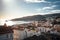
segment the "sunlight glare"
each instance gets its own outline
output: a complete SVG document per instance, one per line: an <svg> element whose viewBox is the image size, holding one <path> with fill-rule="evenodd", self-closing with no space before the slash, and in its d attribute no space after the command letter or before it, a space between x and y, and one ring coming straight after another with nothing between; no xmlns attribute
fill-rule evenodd
<svg viewBox="0 0 60 40"><path fill-rule="evenodd" d="M14 25L14 22L10 21L7 20L6 22L6 19L0 19L0 25L4 25L5 22L7 25L7 26L11 26Z"/></svg>

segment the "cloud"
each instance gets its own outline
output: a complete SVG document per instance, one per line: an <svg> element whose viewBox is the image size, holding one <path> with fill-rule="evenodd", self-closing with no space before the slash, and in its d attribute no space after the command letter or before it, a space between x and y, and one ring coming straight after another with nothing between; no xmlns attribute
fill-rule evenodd
<svg viewBox="0 0 60 40"><path fill-rule="evenodd" d="M45 0L25 0L28 2L45 2Z"/></svg>
<svg viewBox="0 0 60 40"><path fill-rule="evenodd" d="M50 7L44 7L43 10L50 9L55 9L53 8L57 6L55 5L54 5Z"/></svg>
<svg viewBox="0 0 60 40"><path fill-rule="evenodd" d="M35 13L37 14L44 15L49 14L60 13L60 10L52 10L52 11L45 13Z"/></svg>
<svg viewBox="0 0 60 40"><path fill-rule="evenodd" d="M36 9L38 15L40 12L41 15L50 14L56 13L60 13L60 10L54 8L58 6L56 5L52 5L52 6L40 8Z"/></svg>
<svg viewBox="0 0 60 40"><path fill-rule="evenodd" d="M44 7L43 10L50 9L54 9L51 7Z"/></svg>
<svg viewBox="0 0 60 40"><path fill-rule="evenodd" d="M60 3L60 1L56 1L52 3L56 4L54 3Z"/></svg>
<svg viewBox="0 0 60 40"><path fill-rule="evenodd" d="M51 13L60 13L60 10L53 10L51 11L49 12Z"/></svg>
<svg viewBox="0 0 60 40"><path fill-rule="evenodd" d="M44 15L49 13L37 13L35 14Z"/></svg>
<svg viewBox="0 0 60 40"><path fill-rule="evenodd" d="M49 10L53 10L57 5L52 5L52 6L40 8L36 9L37 12Z"/></svg>
<svg viewBox="0 0 60 40"><path fill-rule="evenodd" d="M44 0L25 0L25 2L32 3L40 3L42 2L47 3L51 3Z"/></svg>

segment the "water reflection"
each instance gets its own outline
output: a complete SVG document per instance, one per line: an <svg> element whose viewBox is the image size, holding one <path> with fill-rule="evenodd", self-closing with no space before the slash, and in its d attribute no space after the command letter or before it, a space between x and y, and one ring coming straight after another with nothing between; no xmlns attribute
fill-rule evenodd
<svg viewBox="0 0 60 40"><path fill-rule="evenodd" d="M31 23L31 21L13 21L15 25L16 24L22 24L27 23Z"/></svg>

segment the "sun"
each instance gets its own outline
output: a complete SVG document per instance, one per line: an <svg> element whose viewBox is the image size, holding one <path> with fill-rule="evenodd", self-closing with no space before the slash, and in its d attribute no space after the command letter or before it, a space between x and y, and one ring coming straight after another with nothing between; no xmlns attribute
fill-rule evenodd
<svg viewBox="0 0 60 40"><path fill-rule="evenodd" d="M4 22L8 25L6 26L10 26L14 25L14 22L10 21L6 21Z"/></svg>

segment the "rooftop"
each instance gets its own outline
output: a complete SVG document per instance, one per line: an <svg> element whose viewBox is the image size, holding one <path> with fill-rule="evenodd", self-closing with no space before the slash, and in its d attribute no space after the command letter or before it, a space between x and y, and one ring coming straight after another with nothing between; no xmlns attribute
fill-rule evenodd
<svg viewBox="0 0 60 40"><path fill-rule="evenodd" d="M12 33L13 33L13 29L10 27L8 27L0 26L0 34Z"/></svg>

